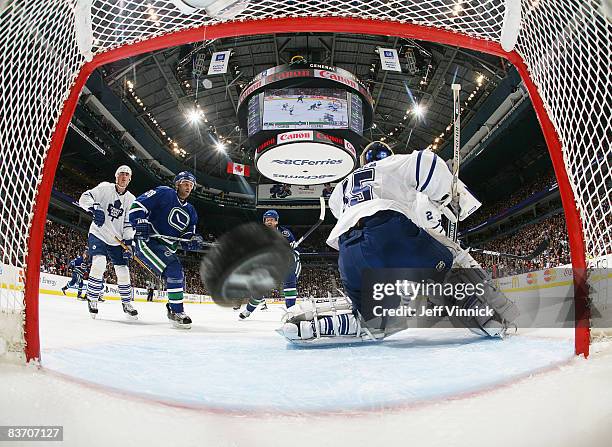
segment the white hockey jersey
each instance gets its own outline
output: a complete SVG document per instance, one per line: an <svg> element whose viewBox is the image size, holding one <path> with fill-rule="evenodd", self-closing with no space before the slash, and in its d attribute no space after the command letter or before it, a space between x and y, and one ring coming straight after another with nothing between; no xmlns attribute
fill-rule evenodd
<svg viewBox="0 0 612 447"><path fill-rule="evenodd" d="M450 196L453 176L443 160L430 151L417 151L408 155L400 154L367 164L357 170L337 184L329 200L330 209L338 221L327 239L327 244L338 250L338 238L355 225L361 218L373 215L382 210L393 210L403 214L421 227L437 230L440 218L440 214L430 201L441 201ZM416 199L421 192L423 197Z"/></svg>
<svg viewBox="0 0 612 447"><path fill-rule="evenodd" d="M103 226L98 226L92 221L88 232L102 240L107 244L113 246L119 245L115 237L121 240L133 239L135 233L129 221L128 216L130 208L135 199L134 195L126 190L123 194L119 194L114 183L103 182L92 189L85 191L81 196L79 200L79 204L83 209L88 210L93 207L98 208L103 210L105 214L105 220Z"/></svg>

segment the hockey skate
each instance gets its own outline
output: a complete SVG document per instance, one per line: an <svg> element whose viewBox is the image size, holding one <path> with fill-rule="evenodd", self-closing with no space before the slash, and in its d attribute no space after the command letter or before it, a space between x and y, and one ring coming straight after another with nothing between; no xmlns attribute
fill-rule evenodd
<svg viewBox="0 0 612 447"><path fill-rule="evenodd" d="M242 321L243 320L247 318L251 315L251 311L245 309L241 312L240 312L239 317Z"/></svg>
<svg viewBox="0 0 612 447"><path fill-rule="evenodd" d="M65 294L66 296L66 287L62 287L61 290L64 296Z"/></svg>
<svg viewBox="0 0 612 447"><path fill-rule="evenodd" d="M192 321L190 317L183 312L175 313L171 308L169 302L166 305L167 312L167 316L170 321L174 327L184 329L190 329Z"/></svg>
<svg viewBox="0 0 612 447"><path fill-rule="evenodd" d="M123 311L129 319L137 320L138 318L138 311L132 306L131 302L122 302Z"/></svg>
<svg viewBox="0 0 612 447"><path fill-rule="evenodd" d="M98 309L97 306L98 302L93 300L88 300L90 299L87 300L88 304L88 308L90 315L92 319L95 319L98 313Z"/></svg>
<svg viewBox="0 0 612 447"><path fill-rule="evenodd" d="M239 310L241 308L241 304L238 304L232 307L234 308L231 309L235 310Z"/></svg>
<svg viewBox="0 0 612 447"><path fill-rule="evenodd" d="M262 305L260 309L260 310L265 311L269 310L268 309L267 305L265 301L263 301Z"/></svg>

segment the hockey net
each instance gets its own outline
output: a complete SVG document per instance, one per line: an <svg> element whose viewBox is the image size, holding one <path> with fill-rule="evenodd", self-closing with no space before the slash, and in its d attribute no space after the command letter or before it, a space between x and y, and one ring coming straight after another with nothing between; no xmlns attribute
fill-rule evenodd
<svg viewBox="0 0 612 447"><path fill-rule="evenodd" d="M573 266L579 269L610 251L611 203L610 151L612 132L610 108L612 104L611 73L609 69L611 18L607 0L521 0L521 27L515 51L506 54L499 45L504 21L507 0L256 0L236 18L226 23L206 16L204 11L184 15L171 1L139 0L71 0L43 2L36 0L11 0L0 2L0 145L0 268L0 352L7 351L31 359L39 356L38 327L38 273L45 219L53 178L67 127L86 76L98 65L144 52L188 42L240 35L315 31L394 35L451 44L505 56L517 66L528 87L545 134L559 183L568 225ZM86 17L91 17L94 60L89 63L79 49L79 41L88 36ZM577 352L588 352L588 326L582 322L576 345Z"/></svg>

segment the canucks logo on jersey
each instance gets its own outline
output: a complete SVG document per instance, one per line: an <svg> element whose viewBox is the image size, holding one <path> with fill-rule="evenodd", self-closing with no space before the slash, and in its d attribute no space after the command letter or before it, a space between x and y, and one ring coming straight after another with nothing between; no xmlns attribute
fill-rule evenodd
<svg viewBox="0 0 612 447"><path fill-rule="evenodd" d="M182 233L187 230L190 222L190 217L189 213L181 208L175 207L170 210L168 217L168 224Z"/></svg>
<svg viewBox="0 0 612 447"><path fill-rule="evenodd" d="M113 203L109 203L108 207L107 208L107 212L111 220L112 221L116 219L118 219L124 214L124 210L123 210L121 201L118 199Z"/></svg>

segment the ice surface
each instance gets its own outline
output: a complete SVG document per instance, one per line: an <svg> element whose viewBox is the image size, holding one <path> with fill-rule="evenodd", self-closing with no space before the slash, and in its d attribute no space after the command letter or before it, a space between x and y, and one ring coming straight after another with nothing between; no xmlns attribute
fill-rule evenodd
<svg viewBox="0 0 612 447"><path fill-rule="evenodd" d="M382 344L311 350L289 347L273 330L282 310L256 311L248 321L238 321L236 312L207 305L185 305L195 324L189 333L175 329L166 322L162 303L135 303L142 317L136 323L124 320L119 301L102 302L98 320L90 320L85 303L62 297L41 297L41 328L43 347L43 369L0 364L0 424L60 424L66 427L65 445L204 445L209 446L384 445L496 445L609 445L612 434L612 346L601 343L588 361L571 357L572 343L566 338L520 335L504 341L480 340L462 332L407 333Z"/></svg>

